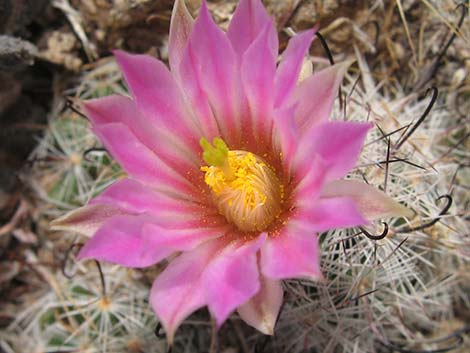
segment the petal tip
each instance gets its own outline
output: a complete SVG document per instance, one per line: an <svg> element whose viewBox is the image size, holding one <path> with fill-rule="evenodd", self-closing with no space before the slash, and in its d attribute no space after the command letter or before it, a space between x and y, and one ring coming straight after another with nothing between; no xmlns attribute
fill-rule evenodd
<svg viewBox="0 0 470 353"><path fill-rule="evenodd" d="M56 231L68 231L77 233L88 236L92 236L105 221L115 215L126 214L126 212L114 206L99 204L89 204L69 212L62 216L50 222L50 229Z"/></svg>
<svg viewBox="0 0 470 353"><path fill-rule="evenodd" d="M89 219L91 214L93 213L92 207L88 206L84 206L75 210L68 212L60 217L51 221L49 224L49 228L54 231L76 231L80 233L79 229L82 224L86 223L87 219Z"/></svg>
<svg viewBox="0 0 470 353"><path fill-rule="evenodd" d="M203 0L201 1L200 14L208 15L210 18L210 12L207 5L207 1L205 0Z"/></svg>
<svg viewBox="0 0 470 353"><path fill-rule="evenodd" d="M94 99L89 99L84 101L80 101L80 105L85 114L90 122L93 124L97 123L94 118L96 115L100 115L99 108L100 108L100 104L103 98L92 98Z"/></svg>
<svg viewBox="0 0 470 353"><path fill-rule="evenodd" d="M167 331L166 333L166 337L168 344L171 347L172 346L174 342L175 330L171 330L173 331Z"/></svg>
<svg viewBox="0 0 470 353"><path fill-rule="evenodd" d="M325 281L325 277L323 275L320 270L315 268L316 269L313 269L307 273L306 273L304 278L313 282L323 282Z"/></svg>
<svg viewBox="0 0 470 353"><path fill-rule="evenodd" d="M396 217L406 217L410 218L414 216L415 212L408 207L399 203L383 192L372 186L356 180L337 180L330 183L323 189L321 197L330 198L332 197L345 196L352 198L358 209L359 213L369 221L381 218Z"/></svg>
<svg viewBox="0 0 470 353"><path fill-rule="evenodd" d="M114 56L117 63L120 69L120 70L124 75L125 77L125 70L126 64L131 54L126 52L126 51L118 49L113 49L112 52L113 56Z"/></svg>
<svg viewBox="0 0 470 353"><path fill-rule="evenodd" d="M178 67L180 63L192 29L194 20L186 5L185 0L176 0L174 4L171 17L168 47L170 66L173 71L178 71Z"/></svg>
<svg viewBox="0 0 470 353"><path fill-rule="evenodd" d="M269 336L273 336L274 334L274 325L276 324L266 321L267 320L263 320L263 322L258 328L259 331L264 334Z"/></svg>
<svg viewBox="0 0 470 353"><path fill-rule="evenodd" d="M118 60L128 55L129 55L126 51L119 49L112 49L111 52L116 59Z"/></svg>
<svg viewBox="0 0 470 353"><path fill-rule="evenodd" d="M264 276L260 276L261 289L252 299L238 308L238 313L241 319L249 325L255 328L262 333L266 335L273 335L276 323L281 309L283 298L283 289L280 281L270 279Z"/></svg>
<svg viewBox="0 0 470 353"><path fill-rule="evenodd" d="M91 259L94 257L87 253L89 252L87 247L85 246L83 246L78 253L75 258L79 261L90 259Z"/></svg>
<svg viewBox="0 0 470 353"><path fill-rule="evenodd" d="M404 217L411 218L415 215L415 212L410 208L399 203L397 203L396 208L396 216L400 216Z"/></svg>
<svg viewBox="0 0 470 353"><path fill-rule="evenodd" d="M112 53L116 60L118 65L121 70L121 72L125 73L125 68L126 68L132 64L128 61L133 59L132 58L137 56L140 54L133 54L120 49L114 49L113 48Z"/></svg>
<svg viewBox="0 0 470 353"><path fill-rule="evenodd" d="M318 30L318 25L315 26L315 27L308 29L302 31L297 34L288 40L290 41L297 37L300 38L306 38L305 44L306 43L308 43L307 53L308 53L308 49L314 39L315 34Z"/></svg>

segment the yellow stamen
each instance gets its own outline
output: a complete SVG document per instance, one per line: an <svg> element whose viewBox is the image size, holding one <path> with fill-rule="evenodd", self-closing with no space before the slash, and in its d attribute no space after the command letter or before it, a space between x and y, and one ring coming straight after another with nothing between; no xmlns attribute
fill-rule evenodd
<svg viewBox="0 0 470 353"><path fill-rule="evenodd" d="M273 220L279 216L284 192L283 187L272 168L261 158L249 152L236 150L229 150L224 142L220 139L214 139L213 143L215 147L211 146L207 140L201 138L201 145L204 151L203 158L209 165L201 167L201 171L205 172L205 182L212 189L214 201L218 208L220 213L224 215L230 223L235 224L241 231L263 231L270 225Z"/></svg>

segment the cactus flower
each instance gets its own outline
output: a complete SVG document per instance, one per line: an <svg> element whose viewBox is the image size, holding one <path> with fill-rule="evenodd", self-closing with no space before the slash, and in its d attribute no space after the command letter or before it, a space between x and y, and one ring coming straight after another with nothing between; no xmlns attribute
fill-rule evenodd
<svg viewBox="0 0 470 353"><path fill-rule="evenodd" d="M260 0L241 0L225 33L215 24L204 0L197 19L193 19L182 0L176 0L172 16L169 40L169 68L151 56L114 51L132 97L112 96L83 102L94 132L128 176L117 181L87 205L55 221L54 228L77 231L91 237L78 255L79 259L95 259L138 268L151 266L167 258L168 265L156 279L150 293L151 305L165 329L170 343L181 322L197 309L207 306L219 327L235 309L245 322L266 334L272 334L283 297L282 280L291 278L322 279L317 233L332 229L363 225L375 218L408 214L408 210L372 187L360 182L343 179L355 164L371 124L329 120L335 96L349 63L336 64L299 81L302 64L314 35L313 29L302 32L292 38L277 64L278 40L276 31Z"/></svg>

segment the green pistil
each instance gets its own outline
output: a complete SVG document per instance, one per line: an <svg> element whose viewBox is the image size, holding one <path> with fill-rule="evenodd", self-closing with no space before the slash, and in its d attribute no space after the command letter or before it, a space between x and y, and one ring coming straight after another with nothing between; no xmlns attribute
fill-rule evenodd
<svg viewBox="0 0 470 353"><path fill-rule="evenodd" d="M229 160L228 154L229 150L225 142L220 138L217 137L213 139L212 146L207 139L203 138L200 139L200 144L203 150L203 158L206 163L210 166L217 167L223 172L227 180L234 180L235 176L234 172L231 170Z"/></svg>
<svg viewBox="0 0 470 353"><path fill-rule="evenodd" d="M207 139L203 138L200 139L200 144L203 150L203 154L202 155L204 160L208 165L222 168L226 164L229 150L225 142L220 138L217 137L213 139L212 146Z"/></svg>

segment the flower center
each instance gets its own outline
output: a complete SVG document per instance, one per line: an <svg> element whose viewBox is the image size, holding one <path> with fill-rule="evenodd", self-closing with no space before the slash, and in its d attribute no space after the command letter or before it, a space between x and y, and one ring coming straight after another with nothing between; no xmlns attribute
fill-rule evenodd
<svg viewBox="0 0 470 353"><path fill-rule="evenodd" d="M220 212L230 223L235 224L241 231L263 231L280 215L284 194L284 188L275 173L274 169L261 158L247 151L235 150L228 150L224 141L219 138L213 139L213 147L204 137L200 142L203 149L203 158L209 165L200 168L205 174L205 182L211 188L214 202Z"/></svg>

